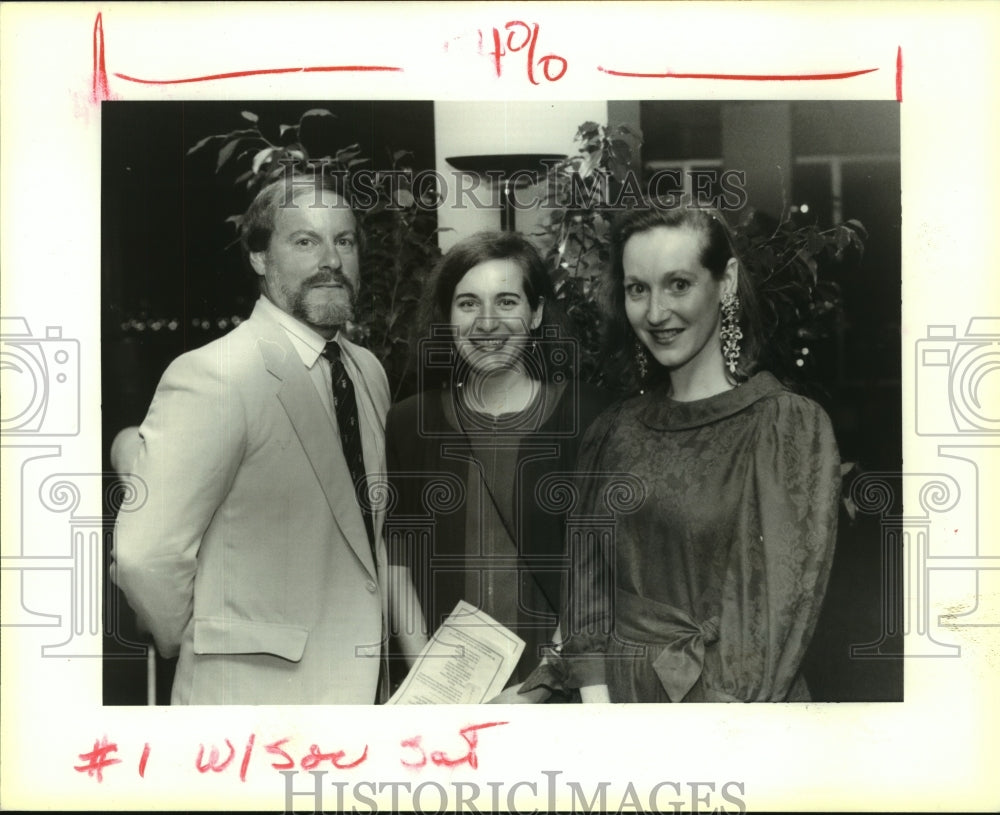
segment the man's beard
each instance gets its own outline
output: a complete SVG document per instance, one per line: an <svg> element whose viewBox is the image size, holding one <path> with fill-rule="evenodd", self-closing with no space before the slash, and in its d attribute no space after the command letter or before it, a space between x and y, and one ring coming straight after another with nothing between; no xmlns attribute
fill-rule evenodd
<svg viewBox="0 0 1000 815"><path fill-rule="evenodd" d="M332 282L329 276L321 274L311 277L302 282L296 290L284 290L283 294L290 307L291 314L301 321L309 325L324 329L338 328L354 318L354 305L356 301L356 292L348 279L336 272L331 279L341 285L347 296L347 303L339 302L331 298L325 298L323 302L309 301L309 295L314 285Z"/></svg>

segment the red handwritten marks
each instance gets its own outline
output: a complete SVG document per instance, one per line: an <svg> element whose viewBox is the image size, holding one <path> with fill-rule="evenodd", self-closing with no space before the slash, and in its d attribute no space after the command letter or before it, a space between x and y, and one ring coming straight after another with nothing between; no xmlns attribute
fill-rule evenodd
<svg viewBox="0 0 1000 815"><path fill-rule="evenodd" d="M205 745L200 743L195 763L198 772L204 774L210 771L217 773L224 771L232 762L235 757L235 748L228 738L224 740L229 753L225 760L220 761L221 755L219 748L214 745L211 746L207 763L204 758ZM255 742L256 734L251 734L248 739L240 766L239 778L245 782L250 760Z"/></svg>
<svg viewBox="0 0 1000 815"><path fill-rule="evenodd" d="M118 749L116 743L109 743L106 736L102 736L100 740L95 740L93 750L78 755L80 759L85 764L73 767L78 772L86 772L88 776L95 777L99 783L103 782L103 769L116 764L121 763L121 759L109 757L111 753L116 753Z"/></svg>
<svg viewBox="0 0 1000 815"><path fill-rule="evenodd" d="M805 74L738 74L716 73L688 73L668 71L660 73L649 73L620 71L598 66L597 70L612 76L620 77L650 79L687 79L710 80L755 81L821 81L846 79L878 71L878 67L845 72L833 73Z"/></svg>
<svg viewBox="0 0 1000 815"><path fill-rule="evenodd" d="M198 772L204 774L210 770L217 773L226 769L232 761L235 756L235 749L230 741L226 738L225 742L229 750L229 755L225 760L220 762L220 751L218 747L214 745L211 746L208 763L204 762L204 754L205 748L204 744L200 744L195 764Z"/></svg>
<svg viewBox="0 0 1000 815"><path fill-rule="evenodd" d="M467 752L462 756L455 758L450 757L443 751L439 750L431 751L429 759L434 765L439 766L453 767L466 763L473 769L478 768L478 757L476 751L478 744L478 731L483 729L507 724L507 722L490 722L469 726L459 731L459 735L464 739L468 747ZM421 744L421 736L416 736L399 742L402 747L414 750L420 754L420 758L414 761L399 760L403 766L413 769L423 768L428 763L428 757Z"/></svg>
<svg viewBox="0 0 1000 815"><path fill-rule="evenodd" d="M420 744L422 736L415 736L400 742L401 747L412 749L420 753L420 759L412 762L400 759L400 763L405 767L413 769L418 769L424 767L427 763L427 756Z"/></svg>
<svg viewBox="0 0 1000 815"><path fill-rule="evenodd" d="M368 757L368 745L365 746L360 757L353 761L345 762L343 760L347 751L341 750L330 752L323 752L317 744L311 744L307 755L303 756L300 762L300 767L305 770L313 770L324 761L329 761L336 769L351 769L361 765ZM265 749L269 754L278 755L284 758L283 762L272 762L272 768L279 770L289 770L294 768L296 763L290 754L281 747L289 741L288 737L279 740L266 745Z"/></svg>
<svg viewBox="0 0 1000 815"><path fill-rule="evenodd" d="M245 782L251 755L255 741L255 734L252 733L249 738L240 767L240 781Z"/></svg>
<svg viewBox="0 0 1000 815"><path fill-rule="evenodd" d="M496 76L501 77L503 66L503 59L508 53L514 53L527 49L527 78L532 85L540 85L539 81L535 79L535 69L540 68L544 79L549 82L559 81L566 73L568 68L567 59L551 53L536 60L535 52L539 36L539 26L536 22L530 25L522 20L508 21L504 27L506 38L502 37L501 30L495 27L492 30L494 50L488 54L493 57ZM523 35L523 40L517 38L518 34ZM480 43L483 38L480 31Z"/></svg>
<svg viewBox="0 0 1000 815"><path fill-rule="evenodd" d="M490 722L469 726L460 730L460 734L467 744L469 748L465 756L455 759L450 759L441 751L434 751L431 755L432 762L439 766L455 766L467 762L472 769L478 768L478 758L476 752L476 748L478 744L478 731L484 729L508 724L505 722Z"/></svg>
<svg viewBox="0 0 1000 815"><path fill-rule="evenodd" d="M897 102L903 102L903 62L901 45L897 48L896 71L896 98Z"/></svg>
<svg viewBox="0 0 1000 815"><path fill-rule="evenodd" d="M140 777L144 777L147 764L151 749L148 742L144 744L144 748L139 763L139 773Z"/></svg>
<svg viewBox="0 0 1000 815"><path fill-rule="evenodd" d="M308 755L301 760L300 765L304 770L310 770L315 769L318 765L324 761L330 761L333 767L340 769L350 769L358 766L366 760L368 756L368 748L366 744L363 754L358 759L352 762L341 763L346 754L343 750L327 753L322 753L316 744L312 744Z"/></svg>
<svg viewBox="0 0 1000 815"><path fill-rule="evenodd" d="M241 70L200 76L169 79L146 79L119 72L112 73L116 78L133 83L152 85L170 85L223 80L252 76L299 73L364 72L403 72L403 67L388 65L358 65L311 66ZM106 66L104 32L102 13L96 15L93 33L93 57L92 100L98 103L111 98Z"/></svg>
<svg viewBox="0 0 1000 815"><path fill-rule="evenodd" d="M93 32L93 71L91 100L97 103L110 99L110 94L105 61L103 23L100 11L96 17Z"/></svg>
<svg viewBox="0 0 1000 815"><path fill-rule="evenodd" d="M425 750L422 744L423 736L417 735L400 741L399 746L414 753L404 755L399 759L402 766L417 770L429 765L444 767L455 767L466 763L472 769L479 768L479 731L508 724L504 721L472 724L459 730L458 735L464 742L464 751L453 755L442 749ZM360 766L369 758L369 747L366 743L360 753L353 757L344 749L326 750L313 742L304 754L286 748L290 740L287 736L267 743L263 748L268 755L280 757L281 761L271 761L271 768L284 771L300 768L307 771L322 770L326 764L337 770L351 770ZM199 774L222 774L235 764L237 750L232 741L226 737L223 748L215 744L199 743L193 766ZM123 762L112 754L118 753L118 745L104 736L94 741L93 749L78 756L83 763L74 767L77 772L84 772L101 783L104 779L104 769ZM241 782L246 782L256 742L256 733L250 733L239 764L238 776ZM138 764L138 775L144 779L151 754L151 744L145 741ZM293 755L300 755L298 762Z"/></svg>
<svg viewBox="0 0 1000 815"><path fill-rule="evenodd" d="M272 768L280 770L289 770L295 767L295 760L285 751L281 747L290 740L287 737L265 745L265 749L269 754L282 756L285 760L283 763L278 763L272 762Z"/></svg>
<svg viewBox="0 0 1000 815"><path fill-rule="evenodd" d="M525 58L525 74L530 84L536 86L561 80L568 73L569 65L567 58L554 53L538 56L540 29L539 23L529 23L522 20L512 20L491 29L493 50L484 54L484 38L482 29L478 30L479 54L490 57L497 78L502 77L508 59L515 54L523 54ZM347 64L249 69L178 78L144 78L122 72L112 73L115 78L131 83L162 86L227 80L266 75L323 73L399 73L405 71L401 66L380 64ZM598 65L596 70L610 76L632 79L673 79L757 82L789 82L846 80L875 72L880 68L867 68L847 71L816 73L779 73L771 74L662 71L658 72L625 71ZM97 13L93 31L93 73L91 97L95 103L111 98L106 65L102 13ZM895 85L896 100L902 102L902 50L900 46L897 50ZM444 42L444 52L449 52L449 42Z"/></svg>
<svg viewBox="0 0 1000 815"><path fill-rule="evenodd" d="M222 80L253 76L298 73L345 72L402 72L403 68L395 66L369 65L339 65L337 66L320 66L256 69L230 72L194 77L174 79L144 79L116 72L112 75L123 80L135 83L153 85L169 85Z"/></svg>

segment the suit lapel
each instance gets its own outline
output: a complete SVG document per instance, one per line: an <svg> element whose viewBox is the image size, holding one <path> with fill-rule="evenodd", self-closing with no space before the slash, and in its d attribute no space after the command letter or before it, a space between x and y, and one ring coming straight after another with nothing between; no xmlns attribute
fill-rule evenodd
<svg viewBox="0 0 1000 815"><path fill-rule="evenodd" d="M266 319L258 319L258 347L267 370L281 382L277 396L290 420L323 491L335 522L363 567L374 577L375 571L362 514L354 494L340 444L336 443L335 430L317 395L315 387L300 359L281 327Z"/></svg>

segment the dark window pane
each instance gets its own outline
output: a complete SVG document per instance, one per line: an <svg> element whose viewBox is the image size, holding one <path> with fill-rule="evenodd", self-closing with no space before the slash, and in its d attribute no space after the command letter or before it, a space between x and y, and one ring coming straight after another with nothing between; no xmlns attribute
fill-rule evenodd
<svg viewBox="0 0 1000 815"><path fill-rule="evenodd" d="M798 163L794 164L793 179L792 205L798 209L797 223L815 223L822 226L829 226L832 222L833 209L830 165L826 163Z"/></svg>
<svg viewBox="0 0 1000 815"><path fill-rule="evenodd" d="M640 124L644 136L643 155L645 161L698 159L722 157L721 120L721 105L717 102L641 101L640 106Z"/></svg>
<svg viewBox="0 0 1000 815"><path fill-rule="evenodd" d="M847 155L899 153L899 106L896 102L878 101L839 101L835 102L796 102L792 104L792 148L795 155Z"/></svg>

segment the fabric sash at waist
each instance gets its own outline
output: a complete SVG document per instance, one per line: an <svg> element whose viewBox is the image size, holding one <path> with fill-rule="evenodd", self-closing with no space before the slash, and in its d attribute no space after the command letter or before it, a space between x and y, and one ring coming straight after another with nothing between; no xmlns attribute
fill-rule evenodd
<svg viewBox="0 0 1000 815"><path fill-rule="evenodd" d="M618 587L615 592L615 628L619 638L643 644L654 650L650 655L652 666L672 702L681 702L701 676L704 663L705 647L719 641L719 616L714 616L700 624L681 609L627 592Z"/></svg>

